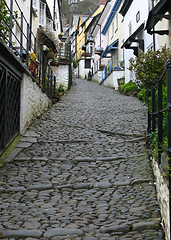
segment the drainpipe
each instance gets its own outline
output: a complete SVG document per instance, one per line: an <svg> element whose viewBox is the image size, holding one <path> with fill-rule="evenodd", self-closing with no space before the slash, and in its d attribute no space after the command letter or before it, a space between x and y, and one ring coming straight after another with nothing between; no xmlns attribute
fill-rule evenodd
<svg viewBox="0 0 171 240"><path fill-rule="evenodd" d="M100 24L96 24L100 27L100 49L101 47L101 25ZM100 67L101 65L101 55L100 57Z"/></svg>
<svg viewBox="0 0 171 240"><path fill-rule="evenodd" d="M154 30L155 32L155 27L153 27L153 49L155 52L156 48L156 44L155 35ZM152 0L152 8L154 8L154 0Z"/></svg>
<svg viewBox="0 0 171 240"><path fill-rule="evenodd" d="M53 19L55 25L55 12L56 4L56 0L54 0L53 13Z"/></svg>

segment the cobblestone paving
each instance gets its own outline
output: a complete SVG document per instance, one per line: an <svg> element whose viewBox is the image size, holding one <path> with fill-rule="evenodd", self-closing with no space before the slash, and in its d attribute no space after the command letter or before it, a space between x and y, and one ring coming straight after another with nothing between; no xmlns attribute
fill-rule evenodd
<svg viewBox="0 0 171 240"><path fill-rule="evenodd" d="M145 108L136 98L124 96L113 90L85 80L77 79L76 83L68 94L64 95L61 101L56 104L46 113L34 122L8 160L8 162L0 171L0 239L24 239L31 240L35 239L70 240L110 240L143 240L157 240L164 239L160 224L160 216L152 170L146 152L145 140L146 128L146 113Z"/></svg>

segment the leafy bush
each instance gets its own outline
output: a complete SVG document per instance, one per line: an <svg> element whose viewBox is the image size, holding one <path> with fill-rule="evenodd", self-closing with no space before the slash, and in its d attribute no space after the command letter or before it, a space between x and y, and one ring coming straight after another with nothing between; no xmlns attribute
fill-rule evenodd
<svg viewBox="0 0 171 240"><path fill-rule="evenodd" d="M136 81L135 79L136 84L142 88L149 89L157 83L158 78L163 72L166 66L166 61L171 58L171 50L164 47L164 48L154 51L150 50L145 53L143 53L139 54L138 58L135 59L131 58L130 61L130 65L129 70L133 71L135 73Z"/></svg>
<svg viewBox="0 0 171 240"><path fill-rule="evenodd" d="M131 82L129 82L125 84L120 85L118 89L120 91L118 92L125 93L129 93L135 91L139 90L138 89L138 87L135 82L129 81Z"/></svg>

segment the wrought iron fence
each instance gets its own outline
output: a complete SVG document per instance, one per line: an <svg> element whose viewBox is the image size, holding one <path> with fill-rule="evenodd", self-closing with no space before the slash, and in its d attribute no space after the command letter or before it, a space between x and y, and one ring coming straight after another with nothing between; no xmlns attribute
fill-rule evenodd
<svg viewBox="0 0 171 240"><path fill-rule="evenodd" d="M52 66L57 66L60 64L65 64L69 65L71 60L69 57L69 52L70 48L67 42L63 43L59 42L58 46L55 45L52 39L48 36L48 32L44 31L43 28L39 28L39 36L41 33L41 40L36 36L34 34L31 29L31 24L26 18L23 13L23 12L18 3L17 0L10 0L8 5L5 0L1 0L0 23L0 41L11 49L27 70L29 70L31 74L39 85L50 97L55 98L56 96L57 86L56 77L53 73ZM43 45L47 47L47 50L44 50ZM70 78L73 76L71 74Z"/></svg>
<svg viewBox="0 0 171 240"><path fill-rule="evenodd" d="M166 151L168 154L170 158L171 156L171 60L169 60L168 59L166 68L163 73L159 78L156 85L152 87L151 94L150 92L149 96L151 100L151 103L149 103L148 114L148 130L149 134L156 132L157 136L158 146L158 157L159 165L161 162L161 155L162 151ZM163 84L164 80L165 76L167 80L167 101L164 106L163 95ZM168 145L167 147L163 145L164 124L165 124L165 129L167 124L167 131ZM166 121L164 121L167 117L167 123L166 125ZM165 114L165 119L164 117Z"/></svg>
<svg viewBox="0 0 171 240"><path fill-rule="evenodd" d="M20 107L20 84L21 78L7 67L6 65L0 62L0 105L1 103L0 112L0 153L4 150L9 142L18 134L19 130Z"/></svg>
<svg viewBox="0 0 171 240"><path fill-rule="evenodd" d="M161 155L163 151L167 152L168 156L168 167L169 189L169 202L170 224L170 239L171 237L171 60L170 58L167 62L166 68L163 73L158 80L158 81L156 85L152 87L151 93L148 94L149 100L151 97L151 104L149 101L148 114L148 128L149 136L154 133L158 134L157 135L158 149L158 163L160 166L161 162ZM163 97L164 97L163 90L163 80L164 82L166 77L167 95L166 104L164 104ZM166 126L164 125L167 125L167 133L166 137L167 141L168 142L164 143L168 145L164 145L163 141L164 137L164 127L166 131Z"/></svg>

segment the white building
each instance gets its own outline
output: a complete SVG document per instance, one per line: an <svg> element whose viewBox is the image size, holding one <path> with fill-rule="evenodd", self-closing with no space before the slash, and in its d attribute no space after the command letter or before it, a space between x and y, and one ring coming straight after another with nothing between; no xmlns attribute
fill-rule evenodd
<svg viewBox="0 0 171 240"><path fill-rule="evenodd" d="M125 82L130 82L128 81L133 80L133 76L131 71L128 70L129 64L129 59L133 57L134 58L139 55L138 54L140 50L141 51L145 52L150 49L153 48L153 37L147 33L144 29L145 27L145 23L148 17L149 11L150 11L149 0L140 1L138 0L125 0L120 11L120 12L124 18L124 42L121 48L125 48L124 54L125 60Z"/></svg>

